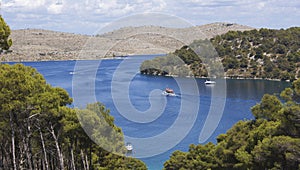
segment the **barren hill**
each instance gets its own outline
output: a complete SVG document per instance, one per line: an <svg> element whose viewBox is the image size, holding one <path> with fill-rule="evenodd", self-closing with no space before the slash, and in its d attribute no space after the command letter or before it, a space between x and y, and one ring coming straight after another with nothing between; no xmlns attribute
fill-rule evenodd
<svg viewBox="0 0 300 170"><path fill-rule="evenodd" d="M2 58L6 61L31 61L54 60L94 59L113 56L141 54L159 54L172 52L184 45L190 44L193 40L209 38L228 32L230 30L239 30L241 31L254 29L250 27L236 24L226 23L214 23L205 25L186 28L169 28L154 26L131 27L127 27L103 34L95 36L89 36L35 29L13 30L11 36L13 43L11 48L12 52L2 55Z"/></svg>

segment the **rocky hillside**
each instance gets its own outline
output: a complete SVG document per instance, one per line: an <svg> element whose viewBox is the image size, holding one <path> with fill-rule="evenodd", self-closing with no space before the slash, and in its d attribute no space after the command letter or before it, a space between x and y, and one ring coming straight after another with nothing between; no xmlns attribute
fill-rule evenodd
<svg viewBox="0 0 300 170"><path fill-rule="evenodd" d="M36 29L13 30L11 36L13 43L10 52L1 56L2 60L7 61L31 61L54 60L94 59L105 57L140 54L156 54L169 53L183 46L192 42L196 39L200 39L211 38L225 33L231 30L235 31L237 30L241 31L253 29L251 27L228 23L214 23L205 25L179 29L154 26L132 27L121 28L121 29L95 36L80 35L67 33Z"/></svg>
<svg viewBox="0 0 300 170"><path fill-rule="evenodd" d="M268 79L293 80L300 77L300 27L292 27L292 28L276 30L270 29L263 29L247 31L243 32L231 31L225 34L211 39L212 44L213 44L222 60L222 61L227 77L263 78Z"/></svg>
<svg viewBox="0 0 300 170"><path fill-rule="evenodd" d="M184 46L165 57L159 57L152 60L146 61L141 65L140 70L142 74L167 75L204 77L220 77L243 78L255 78L284 80L288 80L292 81L300 77L300 27L294 27L287 29L275 30L262 28L258 30L254 29L249 31L230 31L224 34L215 36L209 40L196 40L188 46ZM181 63L178 60L180 57Z"/></svg>

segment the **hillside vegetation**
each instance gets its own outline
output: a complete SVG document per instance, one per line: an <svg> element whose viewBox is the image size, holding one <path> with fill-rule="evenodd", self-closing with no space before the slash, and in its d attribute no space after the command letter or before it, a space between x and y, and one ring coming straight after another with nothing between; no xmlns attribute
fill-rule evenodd
<svg viewBox="0 0 300 170"><path fill-rule="evenodd" d="M297 79L300 75L300 27L294 27L284 30L275 30L262 28L258 30L242 31L230 31L225 34L215 36L209 40L199 40L195 41L188 46L184 46L180 49L168 55L168 59L169 61L171 56L176 56L181 59L184 64L179 68L183 67L189 71L179 72L182 74L177 74L179 70L173 71L167 68L171 67L176 69L177 65L169 65L161 59L155 59L152 61L145 61L140 67L141 73L147 74L170 75L204 77L210 76L238 78L258 78L269 79L292 80ZM223 68L220 65L222 62Z"/></svg>

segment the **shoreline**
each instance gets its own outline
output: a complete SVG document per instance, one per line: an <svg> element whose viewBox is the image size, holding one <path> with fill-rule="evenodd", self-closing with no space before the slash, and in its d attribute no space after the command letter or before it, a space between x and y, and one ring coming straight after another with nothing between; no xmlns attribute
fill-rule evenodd
<svg viewBox="0 0 300 170"><path fill-rule="evenodd" d="M0 55L0 63L3 62L7 63L10 62L42 62L59 61L89 61L104 60L117 59L115 60L121 59L128 58L126 57L150 56L160 56L165 55L167 54L158 53L156 54L135 54L125 55L115 56L111 56L97 57L99 58L94 57L88 58L88 57L84 59L79 59L76 57L68 57L60 59L55 58L51 59L53 58L38 59L32 58L27 60L21 59L13 59L11 60L4 57L6 56L3 56L8 54Z"/></svg>
<svg viewBox="0 0 300 170"><path fill-rule="evenodd" d="M0 63L21 63L38 62L66 62L71 61L69 62L84 61L90 61L109 60L121 60L130 57L139 56L137 55L126 55L122 56L109 56L96 59L73 59L51 60L33 60L15 61L3 61L3 58ZM222 78L212 78L215 79L222 79L227 80L225 79L232 80L265 80L269 81L288 82L292 82L294 81L288 80L272 79L268 78L264 78L256 77L252 78L246 77L238 77L234 78L226 76ZM176 75L158 75L144 74L142 75L153 76L159 76L177 78L187 78L206 79L212 79L209 77L192 77L190 76L180 77ZM165 54L152 54L148 56L156 56L163 55ZM144 54L147 55L149 54ZM141 72L140 74L142 74Z"/></svg>
<svg viewBox="0 0 300 170"><path fill-rule="evenodd" d="M154 75L148 74L144 74L142 75L153 76L160 76L164 77L179 78L187 78L204 79L212 79L216 80L220 79L225 80L258 80L273 81L282 82L286 82L290 83L294 81L288 80L273 79L267 78L261 78L257 77L253 78L248 78L244 77L244 78L239 77L239 78L223 77L224 78L220 77L219 78L203 77L192 77L190 76L180 77L176 75ZM141 72L140 74L142 74Z"/></svg>

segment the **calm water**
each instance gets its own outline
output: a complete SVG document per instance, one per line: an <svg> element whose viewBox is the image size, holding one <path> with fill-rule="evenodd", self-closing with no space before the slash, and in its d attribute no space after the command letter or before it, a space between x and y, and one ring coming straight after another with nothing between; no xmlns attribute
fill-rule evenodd
<svg viewBox="0 0 300 170"><path fill-rule="evenodd" d="M134 56L138 58L129 57L124 60L120 59L96 61L85 61L83 65L74 71L76 65L76 61L27 62L23 64L35 67L46 79L51 85L61 87L65 89L72 95L72 77L80 72L84 75L84 78L80 78L80 87L83 89L89 89L91 85L95 87L96 100L103 103L111 110L111 114L115 117L115 123L122 128L128 140L132 138L150 138L161 134L173 125L176 121L183 103L189 104L191 108L197 105L197 110L196 117L192 117L187 111L184 116L185 118L191 116L191 128L183 139L173 147L166 152L151 157L141 158L147 165L151 169L162 169L164 163L173 151L178 150L187 151L190 144L198 144L200 132L204 125L209 112L212 100L212 90L217 89L219 84L217 79L216 86L204 86L204 79L197 79L194 81L186 78L176 79L169 77L148 76L139 74L139 63L150 56ZM239 120L252 119L250 108L254 105L259 102L263 94L267 93L271 94L278 93L290 84L289 83L281 82L258 80L226 80L226 98L218 100L225 100L225 107L220 122L212 134L207 141L215 142L218 135L225 132L234 124ZM153 113L158 117L153 117L151 112L147 114L143 115L147 122L133 121L129 118L121 114L123 103L124 107L128 103L133 105L134 109L140 112L144 112L151 109L151 104L156 107L160 107L159 103L165 104L161 114ZM168 97L160 95L160 90L168 87L172 87L177 95L176 97ZM157 146L157 148L168 146L171 141L165 140L156 140L147 146ZM147 152L147 148L139 148L138 145L135 149L135 153L139 158L139 154ZM180 130L185 128L178 127L178 133L172 133L168 138L175 138L181 135ZM97 67L95 74L90 74L88 70L92 70L96 65ZM149 95L151 92L154 103L150 103ZM88 103L89 100L83 102L81 98L78 102ZM200 101L199 106L193 101ZM89 84L90 79L95 83ZM218 92L216 96L218 99Z"/></svg>

